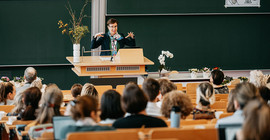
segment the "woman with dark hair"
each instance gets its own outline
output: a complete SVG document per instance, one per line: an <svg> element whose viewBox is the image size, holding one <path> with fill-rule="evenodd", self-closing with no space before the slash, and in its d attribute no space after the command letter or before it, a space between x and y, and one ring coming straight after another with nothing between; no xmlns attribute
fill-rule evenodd
<svg viewBox="0 0 270 140"><path fill-rule="evenodd" d="M16 94L16 89L14 85L12 83L8 82L4 82L0 83L0 105L13 105L14 103L14 101L13 100Z"/></svg>
<svg viewBox="0 0 270 140"><path fill-rule="evenodd" d="M60 109L61 104L63 101L63 96L62 92L58 87L56 84L50 84L46 87L45 91L42 96L41 102L41 106L39 110L38 111L38 115L36 120L26 126L25 130L29 130L31 128L29 127L40 125L52 124L53 116L61 116ZM35 134L35 137L40 137L42 133L37 133L39 134ZM52 129L46 129L46 131L52 131ZM34 134L34 133L30 131L30 132Z"/></svg>
<svg viewBox="0 0 270 140"><path fill-rule="evenodd" d="M23 100L25 107L25 109L23 113L22 111L21 118L23 120L35 120L37 115L36 116L36 111L39 107L39 102L41 98L41 94L42 96L40 89L36 87L31 87L27 89L22 93L23 95Z"/></svg>
<svg viewBox="0 0 270 140"><path fill-rule="evenodd" d="M212 84L213 82L214 91L215 89L215 94L225 94L229 93L229 90L227 86L223 86L222 83L224 79L224 73L222 71L218 70L214 70L211 72L210 81Z"/></svg>
<svg viewBox="0 0 270 140"><path fill-rule="evenodd" d="M156 97L161 101L159 101L156 103L159 108L161 108L162 104L163 98L165 95L166 94L174 90L177 90L177 87L174 83L167 79L160 79L158 80L160 87L160 94Z"/></svg>
<svg viewBox="0 0 270 140"><path fill-rule="evenodd" d="M83 86L81 84L77 83L75 85L74 83L72 87L71 88L71 93L74 99L75 101L76 99L76 98L80 96ZM71 114L70 109L71 111L71 105L69 104L68 103L65 111L64 114L66 116L70 116Z"/></svg>
<svg viewBox="0 0 270 140"><path fill-rule="evenodd" d="M196 92L196 103L197 105L195 109L194 107L193 114L193 119L211 119L215 118L215 116L214 111L211 111L210 104L213 104L215 101L215 96L213 86L209 83L202 83L198 85Z"/></svg>
<svg viewBox="0 0 270 140"><path fill-rule="evenodd" d="M133 32L129 32L127 36L125 38L124 34L120 33L118 33L118 22L116 19L112 18L107 21L107 27L109 32L104 34L105 33L98 33L93 37L90 48L93 49L98 48L101 44L101 50L107 50L109 51L104 51L99 55L115 55L120 48L124 48L125 46L126 45L131 46L135 46L135 34L134 36ZM108 50L112 50L112 52L110 51Z"/></svg>
<svg viewBox="0 0 270 140"><path fill-rule="evenodd" d="M123 117L124 116L124 112L121 107L121 96L117 91L113 90L108 90L102 95L101 102L101 112L100 119L103 120L98 123L103 124L112 124L115 120Z"/></svg>
<svg viewBox="0 0 270 140"><path fill-rule="evenodd" d="M62 138L65 138L67 134L72 132L91 131L97 131L114 130L114 128L107 126L101 126L97 125L96 120L97 122L97 113L98 103L96 99L94 97L85 95L86 96L83 96L79 97L77 101L71 101L72 108L71 109L71 114L72 118L76 121L75 125L69 125L63 128L60 133Z"/></svg>
<svg viewBox="0 0 270 140"><path fill-rule="evenodd" d="M259 90L259 92L262 98L265 102L265 103L269 103L268 102L270 99L270 89L269 88L265 86L262 86L258 88Z"/></svg>
<svg viewBox="0 0 270 140"><path fill-rule="evenodd" d="M141 128L142 126L147 127L167 127L166 123L162 120L161 119L149 116L146 115L146 107L148 100L147 96L146 95L139 86L133 83L128 83L130 84L127 84L123 92L122 100L122 107L124 111L131 114L131 115L124 118L119 119L113 123L113 127L118 128Z"/></svg>

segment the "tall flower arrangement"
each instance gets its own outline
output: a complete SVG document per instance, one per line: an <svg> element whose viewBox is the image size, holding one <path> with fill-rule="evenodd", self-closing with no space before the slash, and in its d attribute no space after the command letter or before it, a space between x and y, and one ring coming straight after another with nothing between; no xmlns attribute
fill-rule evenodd
<svg viewBox="0 0 270 140"><path fill-rule="evenodd" d="M67 9L71 17L71 19L70 24L71 22L71 27L69 27L68 23L65 23L61 20L58 21L59 28L62 29L62 34L67 34L70 38L73 44L80 44L80 40L89 32L88 26L84 26L82 23L82 19L88 16L86 15L84 15L84 10L87 5L89 1L86 0L85 3L82 8L78 19L75 14L75 10L73 10L69 2L68 1L68 6L66 6Z"/></svg>
<svg viewBox="0 0 270 140"><path fill-rule="evenodd" d="M162 50L160 55L159 55L158 59L160 63L159 70L159 72L166 71L169 69L165 66L165 60L166 56L168 58L172 58L175 56L173 54L168 51L164 51Z"/></svg>

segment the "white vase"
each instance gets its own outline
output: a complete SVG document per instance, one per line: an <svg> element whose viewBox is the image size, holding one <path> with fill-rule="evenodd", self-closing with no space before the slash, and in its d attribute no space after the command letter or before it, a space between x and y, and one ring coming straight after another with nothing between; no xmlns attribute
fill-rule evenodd
<svg viewBox="0 0 270 140"><path fill-rule="evenodd" d="M191 75L192 80L193 79L197 78L197 72L192 72L190 73Z"/></svg>
<svg viewBox="0 0 270 140"><path fill-rule="evenodd" d="M210 74L209 72L203 72L203 78L209 78Z"/></svg>
<svg viewBox="0 0 270 140"><path fill-rule="evenodd" d="M73 44L73 62L75 63L79 63L80 61L80 44Z"/></svg>

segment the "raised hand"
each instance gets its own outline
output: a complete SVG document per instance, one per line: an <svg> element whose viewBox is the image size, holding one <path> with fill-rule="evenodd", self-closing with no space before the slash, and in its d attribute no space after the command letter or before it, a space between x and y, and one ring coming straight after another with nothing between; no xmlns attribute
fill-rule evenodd
<svg viewBox="0 0 270 140"><path fill-rule="evenodd" d="M100 37L105 37L101 34L105 34L102 32L95 34L94 38L95 36L95 38Z"/></svg>
<svg viewBox="0 0 270 140"><path fill-rule="evenodd" d="M135 36L133 32L128 32L128 34L125 38L131 37L133 40Z"/></svg>

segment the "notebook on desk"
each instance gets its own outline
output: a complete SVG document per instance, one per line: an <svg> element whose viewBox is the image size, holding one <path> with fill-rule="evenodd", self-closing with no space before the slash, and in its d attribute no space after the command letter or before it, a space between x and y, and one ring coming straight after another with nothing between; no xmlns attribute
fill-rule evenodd
<svg viewBox="0 0 270 140"><path fill-rule="evenodd" d="M69 116L54 116L53 119L54 136L54 138L56 140L60 140L65 138L61 138L61 134L60 134L62 129L67 126L70 125L75 125L75 121Z"/></svg>
<svg viewBox="0 0 270 140"><path fill-rule="evenodd" d="M241 129L242 128L242 124L220 124L218 128L218 132L219 140L232 140L237 137L236 136L237 131Z"/></svg>

